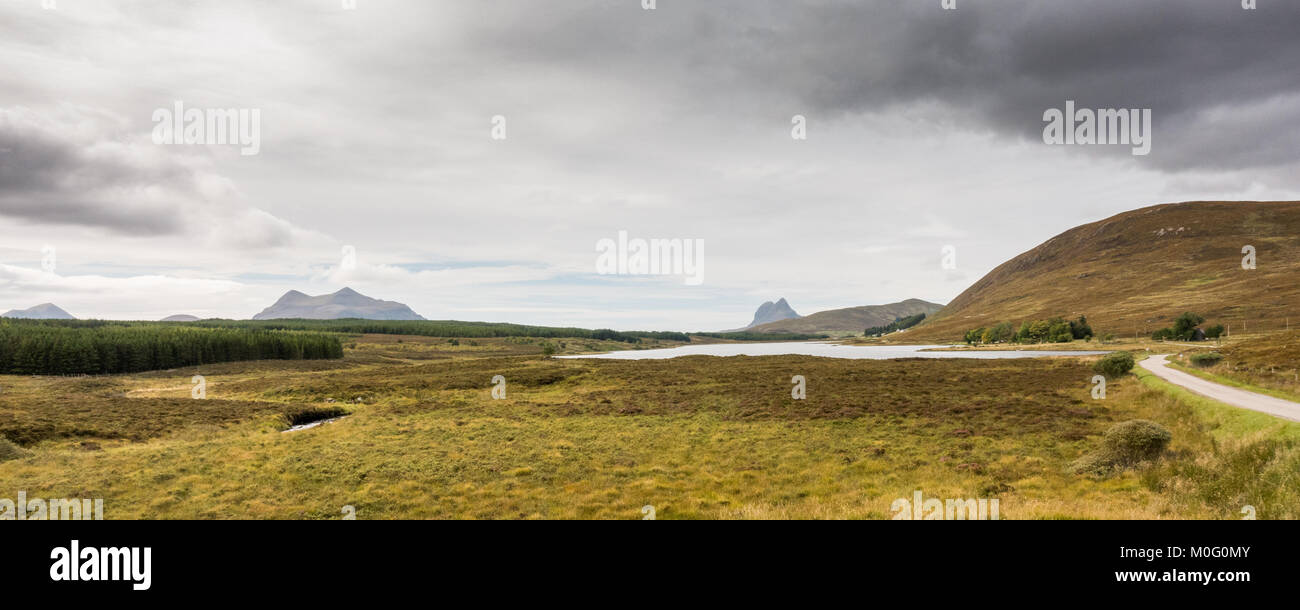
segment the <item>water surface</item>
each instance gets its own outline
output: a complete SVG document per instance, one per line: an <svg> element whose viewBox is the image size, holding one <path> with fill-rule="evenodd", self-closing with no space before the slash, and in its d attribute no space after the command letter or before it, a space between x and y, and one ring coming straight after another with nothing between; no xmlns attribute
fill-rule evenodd
<svg viewBox="0 0 1300 610"><path fill-rule="evenodd" d="M1102 355L1110 352L1100 351L1052 351L1040 350L970 351L923 351L949 347L945 345L895 345L881 346L845 345L823 342L774 342L770 343L735 343L686 345L673 348L617 351L590 355L564 356L559 358L582 358L638 360L645 359L667 359L687 355L736 356L804 355L848 359L949 358L990 359Z"/></svg>

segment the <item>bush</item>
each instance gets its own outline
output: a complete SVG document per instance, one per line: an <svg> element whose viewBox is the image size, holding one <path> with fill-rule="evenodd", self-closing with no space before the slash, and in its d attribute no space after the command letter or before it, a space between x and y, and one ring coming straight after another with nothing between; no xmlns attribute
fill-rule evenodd
<svg viewBox="0 0 1300 610"><path fill-rule="evenodd" d="M549 342L544 342L541 347L543 355L547 357L553 356L557 351L557 347L553 343Z"/></svg>
<svg viewBox="0 0 1300 610"><path fill-rule="evenodd" d="M1109 378L1116 378L1124 375L1130 372L1135 366L1135 359L1131 353L1122 351L1112 353L1102 358L1094 364L1094 371Z"/></svg>
<svg viewBox="0 0 1300 610"><path fill-rule="evenodd" d="M6 461L23 457L28 453L3 436L0 436L0 462Z"/></svg>
<svg viewBox="0 0 1300 610"><path fill-rule="evenodd" d="M1114 425L1104 433L1103 448L1119 460L1120 465L1130 466L1140 462L1156 458L1164 453L1172 439L1171 433L1161 425L1148 420L1130 420Z"/></svg>
<svg viewBox="0 0 1300 610"><path fill-rule="evenodd" d="M1175 340L1182 341L1192 341L1197 340L1196 334L1197 328L1206 320L1203 316L1190 312L1185 312L1176 319L1173 327L1156 330L1152 335L1153 339L1163 341ZM1205 338L1216 338L1223 333L1222 325L1205 331Z"/></svg>
<svg viewBox="0 0 1300 610"><path fill-rule="evenodd" d="M1091 327L1088 323L1085 316L1080 316L1078 320L1069 323L1073 338L1074 339L1090 340L1093 336L1093 331Z"/></svg>
<svg viewBox="0 0 1300 610"><path fill-rule="evenodd" d="M1217 352L1209 352L1207 353L1198 353L1192 354L1189 358L1192 364L1201 367L1210 367L1215 365L1222 361L1224 356Z"/></svg>
<svg viewBox="0 0 1300 610"><path fill-rule="evenodd" d="M1095 474L1106 474L1114 470L1128 468L1143 462L1160 457L1167 449L1172 439L1171 433L1161 425L1147 420L1130 420L1114 425L1104 433L1102 445L1097 451L1082 458L1073 464L1075 472Z"/></svg>

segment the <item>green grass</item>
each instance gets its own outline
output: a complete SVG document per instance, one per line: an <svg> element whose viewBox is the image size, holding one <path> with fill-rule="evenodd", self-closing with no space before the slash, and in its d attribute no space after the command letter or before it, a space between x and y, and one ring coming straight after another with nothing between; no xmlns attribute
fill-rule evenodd
<svg viewBox="0 0 1300 610"><path fill-rule="evenodd" d="M1144 468L1140 475L1143 484L1181 510L1197 507L1207 507L1215 518L1240 519L1243 506L1255 507L1259 519L1300 519L1300 424L1249 410L1236 408L1195 394L1161 380L1146 370L1135 369L1142 383L1164 397L1160 415L1162 421L1173 428L1175 439L1180 439L1176 455Z"/></svg>
<svg viewBox="0 0 1300 610"><path fill-rule="evenodd" d="M1176 360L1170 360L1170 366L1178 370L1209 381L1279 398L1300 403L1300 394L1288 391L1264 387L1229 377L1193 367L1189 367Z"/></svg>
<svg viewBox="0 0 1300 610"><path fill-rule="evenodd" d="M1200 420L1204 422L1218 439L1247 438L1261 433L1282 440L1300 440L1300 423L1292 422L1255 411L1235 407L1197 394L1158 378L1153 373L1137 366L1133 372L1145 386L1174 397L1180 402L1192 408Z"/></svg>

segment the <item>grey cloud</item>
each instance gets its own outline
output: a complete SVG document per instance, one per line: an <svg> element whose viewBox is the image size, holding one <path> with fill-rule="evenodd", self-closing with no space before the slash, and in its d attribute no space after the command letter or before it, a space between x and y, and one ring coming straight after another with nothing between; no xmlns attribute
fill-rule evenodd
<svg viewBox="0 0 1300 610"><path fill-rule="evenodd" d="M296 230L289 223L240 202L238 193L230 182L210 169L200 153L180 152L174 147L160 147L139 134L127 132L113 116L87 109L67 106L44 116L22 109L0 109L0 216L41 224L91 227L128 236L207 236L243 248L282 247L292 242Z"/></svg>
<svg viewBox="0 0 1300 610"><path fill-rule="evenodd" d="M641 11L636 3L580 2L521 3L466 21L462 41L472 49L475 70L498 71L499 81L519 83L521 97L535 81L524 76L531 70L568 71L591 76L593 95L608 83L638 83L651 97L690 96L696 112L790 113L794 107L823 117L888 110L901 105L938 102L954 115L1012 137L1041 138L1043 110L1061 107L1067 98L1091 108L1152 108L1158 146L1148 161L1161 169L1235 169L1300 161L1300 145L1293 131L1260 126L1295 125L1296 107L1263 107L1227 123L1206 116L1211 110L1300 94L1300 3L1262 3L1258 10L1246 11L1232 0L958 0L958 10L942 11L937 0L856 2L735 0L703 3L661 3L656 11ZM402 61L424 62L411 70L431 72L446 42L413 38L415 52Z"/></svg>

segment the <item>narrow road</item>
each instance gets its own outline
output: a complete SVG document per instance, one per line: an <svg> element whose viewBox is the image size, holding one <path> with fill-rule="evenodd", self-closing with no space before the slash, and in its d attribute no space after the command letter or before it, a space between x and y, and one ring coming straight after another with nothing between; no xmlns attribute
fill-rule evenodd
<svg viewBox="0 0 1300 610"><path fill-rule="evenodd" d="M1261 412L1293 421L1300 421L1300 403L1285 400L1212 382L1169 367L1167 359L1170 355L1153 355L1140 363L1142 367L1164 380L1184 388L1195 393L1233 406Z"/></svg>

